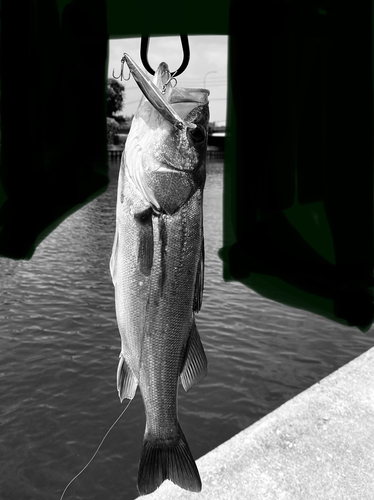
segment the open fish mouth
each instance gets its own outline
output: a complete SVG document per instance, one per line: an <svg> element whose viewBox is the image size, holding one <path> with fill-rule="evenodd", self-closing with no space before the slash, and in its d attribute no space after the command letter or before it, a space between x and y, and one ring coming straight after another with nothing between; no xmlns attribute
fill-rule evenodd
<svg viewBox="0 0 374 500"><path fill-rule="evenodd" d="M136 82L144 95L152 105L162 116L164 118L171 123L177 128L181 130L184 128L195 128L196 124L183 120L181 117L173 108L165 98L161 91L147 76L137 65L128 54L124 54L126 62ZM169 71L166 63L164 63L162 79L163 83L165 83L169 80L171 75Z"/></svg>

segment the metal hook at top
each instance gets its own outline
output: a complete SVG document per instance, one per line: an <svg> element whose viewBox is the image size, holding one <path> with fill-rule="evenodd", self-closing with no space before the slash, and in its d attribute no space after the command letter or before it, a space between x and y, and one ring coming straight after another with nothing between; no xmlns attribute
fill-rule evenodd
<svg viewBox="0 0 374 500"><path fill-rule="evenodd" d="M181 65L176 71L171 73L174 77L181 74L185 70L188 65L190 56L190 52L188 40L188 35L180 35L183 52L183 60ZM148 54L149 36L142 36L141 41L141 48L140 50L141 60L145 68L150 74L154 75L155 71L151 67L148 61Z"/></svg>

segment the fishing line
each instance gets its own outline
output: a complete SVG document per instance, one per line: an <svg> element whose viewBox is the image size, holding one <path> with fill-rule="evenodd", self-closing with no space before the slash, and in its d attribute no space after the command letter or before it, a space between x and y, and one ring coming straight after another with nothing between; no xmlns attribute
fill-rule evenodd
<svg viewBox="0 0 374 500"><path fill-rule="evenodd" d="M131 400L129 400L129 401L124 409L119 416L111 426L104 436L98 447L89 461L79 473L68 483L63 492L60 498L60 500L62 500L64 496L66 491L71 484L90 464L91 463L98 452L104 441L110 432L116 424L120 419L128 407L131 402Z"/></svg>

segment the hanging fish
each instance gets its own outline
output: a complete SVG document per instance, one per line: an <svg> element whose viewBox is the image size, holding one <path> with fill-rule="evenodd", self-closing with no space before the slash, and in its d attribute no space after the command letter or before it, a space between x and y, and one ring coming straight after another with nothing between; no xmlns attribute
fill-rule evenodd
<svg viewBox="0 0 374 500"><path fill-rule="evenodd" d="M152 493L167 478L186 490L197 492L201 490L201 479L185 437L178 421L177 398L179 378L186 392L207 374L207 361L195 322L195 313L199 312L202 300L204 275L203 200L207 139L207 128L209 119L208 90L180 88L171 85L172 77L166 63L160 63L152 81L140 70L129 56L125 55L126 62L144 95L133 121L121 162L118 186L115 235L110 265L110 269L115 290L116 315L121 338L121 351L117 374L117 384L120 400L133 399L138 385L144 402L146 417L146 426L138 474L138 490L141 495Z"/></svg>

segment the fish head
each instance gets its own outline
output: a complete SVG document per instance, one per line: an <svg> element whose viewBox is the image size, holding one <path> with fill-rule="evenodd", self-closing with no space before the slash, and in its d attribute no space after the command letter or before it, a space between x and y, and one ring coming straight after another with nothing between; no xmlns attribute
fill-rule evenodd
<svg viewBox="0 0 374 500"><path fill-rule="evenodd" d="M170 72L167 64L162 62L156 71L152 82L146 78L140 86L143 93L143 97L134 119L126 142L125 155L129 176L141 193L144 200L151 204L156 211L172 214L185 204L198 189L203 189L205 181L205 167L209 119L208 90L185 88L173 86Z"/></svg>

